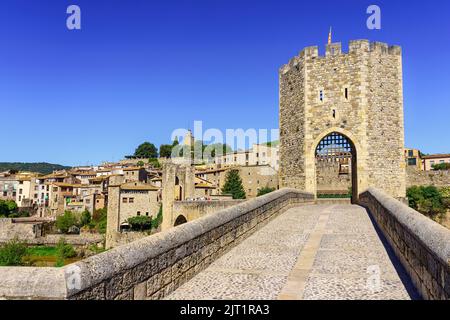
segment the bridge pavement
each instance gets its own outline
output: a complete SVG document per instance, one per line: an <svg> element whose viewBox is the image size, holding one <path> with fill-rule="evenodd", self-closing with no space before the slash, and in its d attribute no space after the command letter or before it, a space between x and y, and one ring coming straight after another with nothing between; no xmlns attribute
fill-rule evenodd
<svg viewBox="0 0 450 320"><path fill-rule="evenodd" d="M203 271L169 295L166 299L307 299L415 299L419 297L403 269L386 242L377 230L366 210L362 207L351 205L309 205L292 208L276 218L213 263Z"/></svg>

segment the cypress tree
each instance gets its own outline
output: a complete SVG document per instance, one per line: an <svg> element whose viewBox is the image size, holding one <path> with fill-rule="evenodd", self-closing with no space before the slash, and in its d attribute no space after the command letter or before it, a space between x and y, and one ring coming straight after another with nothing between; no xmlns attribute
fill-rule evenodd
<svg viewBox="0 0 450 320"><path fill-rule="evenodd" d="M222 194L228 194L232 195L233 199L245 199L246 197L245 191L242 182L241 178L239 174L239 170L235 169L234 169L227 172L226 179L225 183L222 189Z"/></svg>

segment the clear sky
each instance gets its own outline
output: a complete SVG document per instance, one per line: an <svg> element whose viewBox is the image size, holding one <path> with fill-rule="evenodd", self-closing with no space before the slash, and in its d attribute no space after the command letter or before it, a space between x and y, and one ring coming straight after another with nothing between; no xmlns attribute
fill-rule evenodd
<svg viewBox="0 0 450 320"><path fill-rule="evenodd" d="M44 161L69 165L95 164L104 161L116 161L131 153L140 142L149 141L157 145L169 142L173 129L192 127L194 120L202 120L204 128L265 128L278 128L278 69L305 46L318 45L323 53L329 27L333 26L333 41L341 41L346 49L350 39L367 39L401 45L404 55L405 138L407 147L416 147L427 153L450 153L450 1L376 1L354 0L329 1L197 0L184 1L166 0L2 0L0 8L0 114L1 118L0 161ZM371 3L381 6L382 30L368 30L366 26L366 9ZM70 31L66 28L66 8L72 4L80 5L82 30Z"/></svg>

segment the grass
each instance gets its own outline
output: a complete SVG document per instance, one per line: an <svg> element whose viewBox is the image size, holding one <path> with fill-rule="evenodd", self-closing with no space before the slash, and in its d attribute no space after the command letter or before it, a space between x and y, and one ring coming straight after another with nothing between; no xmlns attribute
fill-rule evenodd
<svg viewBox="0 0 450 320"><path fill-rule="evenodd" d="M27 248L26 255L23 259L26 265L36 266L41 267L52 267L56 265L58 261L58 255L57 248L52 246L33 246ZM79 258L75 257L73 258L67 258L63 260L63 264L58 266L66 265L75 262L79 260Z"/></svg>
<svg viewBox="0 0 450 320"><path fill-rule="evenodd" d="M57 255L57 251L56 247L48 246L34 246L36 247L31 247L27 248L27 256L33 256L42 257L55 256Z"/></svg>

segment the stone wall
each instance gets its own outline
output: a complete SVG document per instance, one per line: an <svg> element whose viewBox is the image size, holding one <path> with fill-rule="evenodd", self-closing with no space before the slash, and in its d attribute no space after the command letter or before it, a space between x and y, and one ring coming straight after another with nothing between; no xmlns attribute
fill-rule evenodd
<svg viewBox="0 0 450 320"><path fill-rule="evenodd" d="M316 161L316 169L317 187L317 191L348 191L351 186L351 173L345 174L339 174L339 170L340 166L338 162L324 162Z"/></svg>
<svg viewBox="0 0 450 320"><path fill-rule="evenodd" d="M246 200L212 200L210 201L178 201L174 202L173 207L173 211L175 219L180 215L183 215L187 221L192 221L201 217L208 214L213 213L226 208L236 205L245 201Z"/></svg>
<svg viewBox="0 0 450 320"><path fill-rule="evenodd" d="M103 253L61 268L48 268L4 267L0 268L0 298L12 299L17 298L44 299L161 299L190 279L196 274L207 267L216 259L249 236L276 216L291 206L313 201L315 195L291 189L283 189L208 215L193 221Z"/></svg>
<svg viewBox="0 0 450 320"><path fill-rule="evenodd" d="M371 188L360 196L361 204L367 207L402 263L422 297L426 299L450 299L450 230L429 219L418 212L403 204L379 190Z"/></svg>
<svg viewBox="0 0 450 320"><path fill-rule="evenodd" d="M450 186L450 170L444 171L423 171L417 170L413 168L407 168L406 175L406 183L407 187L416 186L430 186L430 185L438 187L443 187Z"/></svg>
<svg viewBox="0 0 450 320"><path fill-rule="evenodd" d="M393 197L405 197L405 164L403 152L404 142L402 75L402 56L400 47L364 40L350 41L348 53L342 52L340 42L327 45L326 56L320 56L318 47L308 47L279 70L280 89L279 115L280 141L280 186L295 188L309 192L316 193L315 149L322 139L333 132L343 135L351 141L356 152L356 167L352 168L357 174L355 190L364 190L369 186L384 188Z"/></svg>
<svg viewBox="0 0 450 320"><path fill-rule="evenodd" d="M0 242L8 241L16 237L20 240L24 241L33 240L37 238L42 236L42 223L31 223L15 222L14 219L4 218L0 218Z"/></svg>

